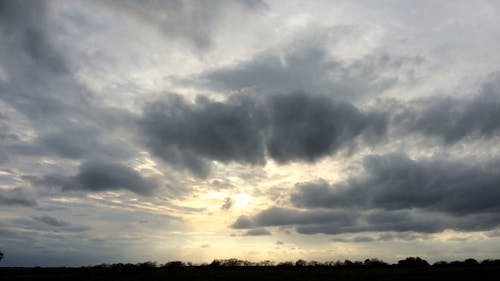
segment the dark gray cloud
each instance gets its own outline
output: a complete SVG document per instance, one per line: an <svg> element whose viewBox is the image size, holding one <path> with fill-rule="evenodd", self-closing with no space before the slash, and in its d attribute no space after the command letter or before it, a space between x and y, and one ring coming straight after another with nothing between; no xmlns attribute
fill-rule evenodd
<svg viewBox="0 0 500 281"><path fill-rule="evenodd" d="M285 95L274 95L269 98L269 135L267 141L267 147L269 155L279 162L284 163L295 160L314 161L326 155L332 154L344 146L352 145L358 136L363 135L371 139L384 136L386 128L386 120L384 114L370 113L364 113L349 103L336 101L326 96L312 96L299 92Z"/></svg>
<svg viewBox="0 0 500 281"><path fill-rule="evenodd" d="M325 211L321 210L311 211L303 211L283 208L273 207L257 214L254 219L255 225L260 226L273 226L284 225L325 223L330 222L335 222L339 224L346 225L353 223L356 218L356 213L348 212L342 210L334 211Z"/></svg>
<svg viewBox="0 0 500 281"><path fill-rule="evenodd" d="M400 104L400 108L404 109L393 115L392 119L394 126L398 126L407 133L420 133L426 136L442 139L446 144L452 144L468 137L474 137L476 138L497 136L500 131L500 122L496 121L500 119L500 74L493 74L489 78L482 86L478 94L466 97L449 97L436 96L424 99L418 100L408 104Z"/></svg>
<svg viewBox="0 0 500 281"><path fill-rule="evenodd" d="M252 228L255 224L251 218L247 216L243 215L239 217L238 218L231 226L233 228L237 229L241 229Z"/></svg>
<svg viewBox="0 0 500 281"><path fill-rule="evenodd" d="M249 90L259 93L265 92L278 93L284 93L296 91L305 91L333 96L340 99L355 100L370 93L378 94L399 82L395 75L383 75L387 71L396 72L402 75L411 69L411 65L417 65L423 61L421 57L393 57L383 54L368 55L351 62L345 62L334 58L330 56L321 39L330 32L337 32L336 37L345 36L349 31L342 27L339 27L317 34L317 38L306 38L317 44L308 43L303 46L296 46L283 53L275 53L268 51L259 54L246 61L241 62L235 65L209 71L201 74L192 80L182 82L211 88L216 90L233 92Z"/></svg>
<svg viewBox="0 0 500 281"><path fill-rule="evenodd" d="M33 191L28 189L19 187L7 189L0 189L0 205L12 205L29 206L33 206L37 205L36 196Z"/></svg>
<svg viewBox="0 0 500 281"><path fill-rule="evenodd" d="M141 195L151 195L154 190L160 185L154 179L143 177L140 173L124 165L107 161L99 160L89 160L82 163L79 168L78 173L74 176L48 175L40 179L34 179L33 184L42 184L46 186L59 187L65 190L69 190L97 192L113 190L128 190Z"/></svg>
<svg viewBox="0 0 500 281"><path fill-rule="evenodd" d="M60 129L53 132L47 132L36 139L31 145L33 153L52 154L63 158L76 159L98 157L107 157L114 160L125 159L131 158L135 153L127 142L118 140L106 135L103 128L94 127L76 126L77 127Z"/></svg>
<svg viewBox="0 0 500 281"><path fill-rule="evenodd" d="M170 95L164 100L155 102L144 108L144 117L141 122L146 138L146 145L152 150L153 154L173 164L187 168L201 176L206 176L209 169L203 158L221 161L235 161L256 164L264 162L263 125L255 101L243 98L231 98L226 103L213 101L201 97L193 104L188 103L181 96Z"/></svg>
<svg viewBox="0 0 500 281"><path fill-rule="evenodd" d="M274 207L260 212L253 217L241 216L231 227L237 229L250 229L262 227L285 226L294 226L297 232L303 234L335 234L369 232L397 232L435 233L450 229L461 231L481 231L490 230L498 227L499 213L486 213L461 216L454 216L437 212L430 212L423 210L415 210L411 209L403 210L356 210L347 208L334 210L291 209Z"/></svg>
<svg viewBox="0 0 500 281"><path fill-rule="evenodd" d="M3 43L0 49L0 56L8 79L0 84L0 99L32 119L41 123L54 121L53 117L65 112L81 113L81 109L87 104L86 94L69 73L70 69L63 55L50 37L50 24L46 16L46 1L39 1L35 3L20 0L13 3L4 1L0 10L0 17L3 24L0 33Z"/></svg>
<svg viewBox="0 0 500 281"><path fill-rule="evenodd" d="M484 163L464 163L438 159L418 160L413 160L404 155L398 154L372 156L365 158L364 163L365 174L351 179L346 183L332 186L325 182L310 183L302 184L297 187L297 192L292 195L291 199L295 206L310 208L343 208L351 206L361 209L368 209L375 208L389 210L396 210L416 208L459 215L486 212L500 212L500 205L496 199L500 196L498 185L500 181L500 167L498 161L492 161Z"/></svg>
<svg viewBox="0 0 500 281"><path fill-rule="evenodd" d="M59 227L61 227L70 225L68 222L61 220L51 216L45 215L41 215L43 216L33 216L32 218L36 221L41 222L50 226Z"/></svg>
<svg viewBox="0 0 500 281"><path fill-rule="evenodd" d="M246 232L245 232L244 236L264 236L271 235L271 231L270 233L267 229L261 228L257 228L255 229L251 229Z"/></svg>
<svg viewBox="0 0 500 281"><path fill-rule="evenodd" d="M253 95L238 95L230 97L224 102L216 102L200 96L193 104L178 96L170 95L145 107L143 113L143 119L139 122L144 131L145 144L154 154L167 162L190 170L201 176L207 176L209 168L205 160L215 160L225 162L232 161L256 165L265 163L266 153L275 160L282 163L293 161L314 161L320 158L334 153L343 147L353 145L359 136L372 140L385 136L386 120L383 114L370 112L366 113L362 112L349 103L337 101L323 95L312 95L301 92L260 97Z"/></svg>
<svg viewBox="0 0 500 281"><path fill-rule="evenodd" d="M9 108L3 119L12 120L9 131L9 142L3 143L0 153L4 150L7 158L11 154L48 155L55 155L66 158L88 158L92 155L107 156L111 158L128 158L134 154L130 146L119 140L114 133L133 123L133 114L122 110L105 107L75 78L74 70L66 56L68 52L58 45L54 35L55 26L52 19L49 15L47 3L43 1L2 2L0 9L0 38L2 42L0 49L1 70L5 73L5 78L0 84L0 107L4 104ZM32 130L36 138L30 141L22 140L16 134L28 128ZM22 118L26 118L22 130L16 126Z"/></svg>

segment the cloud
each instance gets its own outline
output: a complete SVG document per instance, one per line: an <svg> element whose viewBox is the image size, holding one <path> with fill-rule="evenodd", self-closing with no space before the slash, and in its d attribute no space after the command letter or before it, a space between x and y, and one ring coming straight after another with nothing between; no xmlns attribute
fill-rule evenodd
<svg viewBox="0 0 500 281"><path fill-rule="evenodd" d="M244 236L264 236L271 235L271 231L270 233L267 229L261 228L257 228L255 229L251 229L246 232L245 232Z"/></svg>
<svg viewBox="0 0 500 281"><path fill-rule="evenodd" d="M472 161L453 161L445 159L432 158L413 160L403 154L388 154L379 156L368 156L363 160L364 172L357 175L353 175L347 181L333 185L323 181L298 184L289 199L295 208L285 208L273 207L259 212L253 216L241 216L231 227L236 228L246 228L284 226L295 226L298 233L307 234L333 234L368 232L401 232L434 233L450 229L457 231L483 231L498 228L500 215L500 205L496 199L500 196L498 188L500 162L495 159L482 162Z"/></svg>
<svg viewBox="0 0 500 281"><path fill-rule="evenodd" d="M432 236L428 235L430 234L411 232L386 232L376 235L358 235L345 237L344 235L334 237L330 241L337 242L352 243L356 243L388 241L404 241L423 240L428 239Z"/></svg>
<svg viewBox="0 0 500 281"><path fill-rule="evenodd" d="M212 0L208 1L190 0L157 1L149 0L139 2L126 0L127 1L100 1L99 4L105 4L112 8L113 10L126 13L126 17L132 17L163 33L169 39L174 38L183 40L191 44L200 50L208 49L213 43L213 32L217 29L219 21L229 13L233 13L239 9L249 12L264 8L265 4L259 0L242 0L226 2L227 1Z"/></svg>
<svg viewBox="0 0 500 281"><path fill-rule="evenodd" d="M0 189L0 205L10 205L31 206L36 206L37 204L36 197L33 191L28 189L19 187L7 189Z"/></svg>
<svg viewBox="0 0 500 281"><path fill-rule="evenodd" d="M292 195L291 200L295 206L309 208L345 208L351 206L361 209L373 209L396 210L416 208L458 215L500 211L500 206L495 198L500 197L500 191L497 187L500 177L498 173L498 161L479 163L456 162L442 159L433 159L413 160L402 154L390 154L388 155L366 157L364 161L365 174L352 178L345 183L332 186L325 182L307 183L298 185L296 193Z"/></svg>
<svg viewBox="0 0 500 281"><path fill-rule="evenodd" d="M44 215L42 216L33 216L32 218L36 221L41 222L50 226L59 227L67 226L70 225L69 223L50 216Z"/></svg>
<svg viewBox="0 0 500 281"><path fill-rule="evenodd" d="M286 225L303 224L316 223L335 222L341 224L349 224L354 222L355 218L355 214L343 211L325 211L321 210L313 211L305 211L290 209L276 207L272 207L257 214L254 219L256 226L273 226Z"/></svg>
<svg viewBox="0 0 500 281"><path fill-rule="evenodd" d="M393 57L386 54L370 54L351 61L345 61L340 58L331 56L326 39L317 38L333 37L340 38L353 31L342 27L337 26L315 33L316 37L306 36L297 40L303 44L294 42L291 47L280 52L269 50L259 53L251 58L232 65L204 72L193 78L181 80L183 83L230 93L244 91L250 91L258 93L285 93L299 91L305 91L332 96L338 99L349 100L357 100L362 97L371 94L379 94L397 84L399 78L392 73L405 74L411 67L419 64L424 60L420 57Z"/></svg>
<svg viewBox="0 0 500 281"><path fill-rule="evenodd" d="M386 128L385 115L373 113L364 113L349 103L336 101L326 96L313 96L298 92L289 94L271 96L268 101L270 114L269 119L269 135L267 141L268 152L271 157L279 162L284 163L296 160L302 160L312 162L324 156L332 154L340 149L353 143L357 137L364 134L368 137L375 136L384 136Z"/></svg>
<svg viewBox="0 0 500 281"><path fill-rule="evenodd" d="M13 141L5 144L6 155L56 156L74 159L89 158L94 155L102 156L107 155L111 158L130 158L133 154L131 145L121 141L125 135L117 136L116 132L132 123L133 114L119 109L106 107L101 100L95 100L93 95L76 77L76 70L67 57L69 53L61 45L54 31L62 26L56 26L50 10L51 6L44 1L17 1L13 3L2 3L0 9L0 20L2 24L0 31L0 39L3 43L0 47L0 69L4 77L0 83L0 108L6 107L4 117L11 123L9 128L11 138L16 137ZM19 136L27 133L31 134L29 138Z"/></svg>
<svg viewBox="0 0 500 281"><path fill-rule="evenodd" d="M491 75L481 86L479 93L475 95L464 97L447 97L437 96L416 100L408 104L400 104L405 109L393 115L392 121L394 126L398 127L406 133L419 133L429 137L439 138L447 144L452 144L469 137L486 138L497 136L500 131L500 123L496 121L500 119L500 75L497 73Z"/></svg>
<svg viewBox="0 0 500 281"><path fill-rule="evenodd" d="M0 83L0 99L10 105L30 118L42 123L44 121L53 121L52 117L63 112L80 112L75 108L77 102L80 107L85 107L85 98L82 89L69 73L70 69L63 54L53 42L50 32L50 23L47 18L47 9L45 0L34 3L27 1L16 1L16 3L1 3L0 16L3 28L0 29L0 35L3 43L0 47L0 55L7 78L4 83ZM64 96L60 92L65 92Z"/></svg>
<svg viewBox="0 0 500 281"><path fill-rule="evenodd" d="M254 222L247 216L243 215L239 217L238 217L236 221L231 225L232 228L239 229L251 228L254 226Z"/></svg>
<svg viewBox="0 0 500 281"><path fill-rule="evenodd" d="M265 164L266 155L281 163L296 161L314 162L322 157L332 154L344 147L353 145L359 136L371 141L385 136L386 120L383 114L371 112L363 112L347 102L340 102L326 96L306 94L300 91L287 94L270 95L265 97L253 95L238 95L230 97L224 102L214 101L204 97L198 97L194 103L190 103L180 96L169 95L143 108L143 117L139 123L144 133L144 142L154 155L175 166L188 169L199 176L208 176L209 167L205 160L214 160L224 162L236 162L257 165Z"/></svg>
<svg viewBox="0 0 500 281"><path fill-rule="evenodd" d="M67 191L69 190L97 192L115 190L128 190L141 195L151 195L154 190L158 187L158 183L154 180L150 178L146 178L136 171L124 165L107 161L99 160L87 160L80 165L78 172L75 176L47 175L41 179L34 180L34 184L42 184L46 186L52 186L59 187Z"/></svg>
<svg viewBox="0 0 500 281"><path fill-rule="evenodd" d="M228 197L229 198L226 198L222 206L221 207L222 210L228 210L232 207L233 203L232 199Z"/></svg>
<svg viewBox="0 0 500 281"><path fill-rule="evenodd" d="M338 234L368 232L399 232L436 233L449 229L460 231L481 231L490 230L498 227L498 221L500 214L494 213L473 214L464 216L454 216L443 213L409 209L405 210L357 210L348 208L335 210L322 210L278 208L274 207L262 211L251 217L242 216L230 227L238 229L248 229L264 227L293 226L299 234Z"/></svg>
<svg viewBox="0 0 500 281"><path fill-rule="evenodd" d="M145 107L143 111L144 117L140 123L145 134L146 146L157 156L168 162L181 167L187 168L199 176L207 176L209 168L203 159L204 158L226 162L233 161L255 164L264 162L264 147L263 143L261 117L254 101L244 98L230 98L226 103L213 101L203 97L198 98L194 104L188 103L184 98L174 95L170 95Z"/></svg>

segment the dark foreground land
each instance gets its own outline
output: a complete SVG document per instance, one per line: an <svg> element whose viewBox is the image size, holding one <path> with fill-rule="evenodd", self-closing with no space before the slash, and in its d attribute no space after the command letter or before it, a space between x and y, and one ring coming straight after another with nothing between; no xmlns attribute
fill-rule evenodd
<svg viewBox="0 0 500 281"><path fill-rule="evenodd" d="M363 268L295 267L286 268L268 267L222 267L218 268L202 267L162 268L155 268L140 270L101 270L90 268L0 268L0 281L15 280L104 280L108 281L115 280L223 280L237 281L254 280L261 281L274 280L406 280L500 280L500 266L459 267L451 266L447 267L407 268L394 267L378 268Z"/></svg>

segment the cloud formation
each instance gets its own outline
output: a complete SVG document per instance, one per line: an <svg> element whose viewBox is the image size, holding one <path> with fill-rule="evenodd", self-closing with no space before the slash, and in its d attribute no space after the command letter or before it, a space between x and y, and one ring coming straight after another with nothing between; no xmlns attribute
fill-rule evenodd
<svg viewBox="0 0 500 281"><path fill-rule="evenodd" d="M100 3L101 4L110 5L113 10L125 13L125 15L136 19L152 28L156 29L162 33L168 38L174 38L184 40L198 49L203 50L210 48L213 42L214 30L217 29L219 21L230 13L241 8L244 12L239 16L243 16L247 13L262 9L266 7L265 3L260 0L240 0L228 2L217 0L202 1L198 0L188 0L158 1L150 0L138 2L134 1L118 1L108 0Z"/></svg>
<svg viewBox="0 0 500 281"><path fill-rule="evenodd" d="M278 53L271 51L264 52L257 54L250 59L239 63L202 73L192 81L186 81L187 83L224 92L252 91L259 93L285 93L297 91L305 91L332 96L338 99L351 100L356 100L368 94L378 94L394 86L398 81L398 77L392 73L399 71L402 75L414 66L421 63L423 59L419 57L393 57L386 54L377 54L364 56L353 61L347 62L331 56L325 46L327 42L317 39L326 36L342 37L349 31L344 28L333 29L321 32L317 38L305 38L314 41L321 41L313 45L309 44L300 45Z"/></svg>
<svg viewBox="0 0 500 281"><path fill-rule="evenodd" d="M500 119L500 75L498 74L492 74L482 85L478 94L465 97L449 96L445 97L437 96L416 100L408 104L400 104L400 108L405 108L392 116L393 125L398 127L407 133L419 133L429 137L439 138L447 144L453 144L465 138L490 138L498 135L500 131L500 123L495 121Z"/></svg>
<svg viewBox="0 0 500 281"><path fill-rule="evenodd" d="M443 159L413 160L402 154L391 154L379 156L370 156L365 158L364 163L365 174L351 179L347 183L332 186L325 182L300 184L297 188L297 192L292 195L291 200L296 207L315 208L343 208L351 206L361 209L372 209L397 210L414 208L460 215L485 212L495 212L500 211L500 206L494 198L500 196L500 191L497 185L500 179L499 162L495 160L484 163L465 163L449 161Z"/></svg>
<svg viewBox="0 0 500 281"><path fill-rule="evenodd" d="M170 95L145 107L143 111L143 117L140 123L144 131L145 144L152 152L166 162L189 170L200 176L207 176L209 168L205 160L214 160L224 162L236 162L256 165L265 163L267 155L278 162L283 163L294 161L314 162L322 157L333 154L344 147L353 145L360 136L371 139L383 137L386 129L386 120L383 114L361 111L347 102L341 102L322 95L313 95L300 92L262 97L249 95L232 96L223 102L214 101L204 97L198 97L194 103L190 103L180 96Z"/></svg>
<svg viewBox="0 0 500 281"><path fill-rule="evenodd" d="M59 227L61 227L71 225L67 222L47 215L42 215L44 216L33 216L32 218L36 221L41 222L50 226Z"/></svg>
<svg viewBox="0 0 500 281"><path fill-rule="evenodd" d="M12 205L29 206L33 206L37 205L36 199L36 195L33 191L26 188L16 187L15 188L5 189L0 189L0 205Z"/></svg>
<svg viewBox="0 0 500 281"><path fill-rule="evenodd" d="M251 229L245 232L244 235L245 236L264 236L271 235L271 231L270 233L267 229L261 228L257 228L255 229Z"/></svg>
<svg viewBox="0 0 500 281"><path fill-rule="evenodd" d="M363 160L364 174L351 176L346 182L332 185L324 181L297 184L295 192L290 197L291 202L297 209L273 207L262 211L252 217L242 216L231 226L235 228L249 228L265 226L296 226L297 232L305 234L323 233L334 234L373 231L411 231L423 233L434 233L449 229L465 231L488 230L498 227L498 219L500 215L500 205L496 199L500 196L498 188L500 164L496 159L482 163L453 161L441 159L427 159L413 160L402 154L390 154L378 156L368 156Z"/></svg>
<svg viewBox="0 0 500 281"><path fill-rule="evenodd" d="M45 176L41 179L34 180L35 184L41 184L53 187L59 187L66 191L84 191L97 192L115 190L127 190L142 195L151 195L154 190L159 186L155 180L143 177L140 173L124 165L107 161L99 160L89 160L84 162L79 166L78 173L73 176L66 176L54 174Z"/></svg>

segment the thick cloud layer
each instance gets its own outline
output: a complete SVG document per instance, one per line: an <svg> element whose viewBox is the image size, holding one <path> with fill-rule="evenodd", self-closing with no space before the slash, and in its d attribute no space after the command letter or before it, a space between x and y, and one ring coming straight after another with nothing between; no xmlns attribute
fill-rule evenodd
<svg viewBox="0 0 500 281"><path fill-rule="evenodd" d="M205 160L215 160L223 162L237 162L255 165L265 163L266 154L278 162L303 161L312 162L320 158L334 153L346 146L353 145L361 135L370 138L381 137L385 134L386 122L384 115L375 113L364 113L349 103L336 101L325 96L296 92L284 95L273 95L265 97L247 96L235 96L222 103L199 97L193 104L178 96L171 95L144 108L141 125L144 129L146 144L154 154L167 162L190 170L201 176L207 175L208 167Z"/></svg>
<svg viewBox="0 0 500 281"><path fill-rule="evenodd" d="M208 174L208 168L203 158L225 162L230 161L235 161L256 164L264 162L263 129L262 115L258 111L255 101L237 98L231 99L225 103L212 101L205 98L200 98L193 104L188 103L185 99L179 96L170 95L164 100L153 103L144 109L144 118L141 122L145 133L146 145L152 150L153 154L172 164L187 168L202 177Z"/></svg>
<svg viewBox="0 0 500 281"><path fill-rule="evenodd" d="M231 227L235 229L250 229L262 227L285 226L295 227L297 232L303 234L315 234L319 233L330 234L356 233L363 232L404 232L427 233L437 233L445 230L468 231L483 231L498 228L499 213L490 213L472 214L461 217L448 215L443 213L409 209L392 211L380 210L358 210L352 209L324 210L277 208L273 207L260 212L253 217L240 216Z"/></svg>
<svg viewBox="0 0 500 281"><path fill-rule="evenodd" d="M404 155L393 154L389 155L367 157L364 162L364 166L366 174L359 177L350 179L347 183L332 186L325 182L301 184L291 198L295 206L309 208L345 208L351 206L360 209L372 209L397 210L414 208L460 215L485 212L495 212L500 211L500 205L496 199L500 196L498 185L500 181L500 165L497 161L482 163L460 163L438 159L424 160L413 160Z"/></svg>
<svg viewBox="0 0 500 281"><path fill-rule="evenodd" d="M446 144L453 144L467 137L486 138L497 136L500 131L500 123L496 121L500 119L500 76L497 74L492 76L482 85L479 94L468 97L441 97L437 96L416 101L407 105L400 106L406 108L393 116L393 125L399 127L408 133L420 133L426 136L438 138L442 139Z"/></svg>
<svg viewBox="0 0 500 281"><path fill-rule="evenodd" d="M74 176L49 175L41 179L33 181L36 184L42 184L48 186L60 187L64 190L86 191L95 192L115 190L128 190L141 195L149 195L158 187L158 183L150 178L146 178L136 171L122 164L98 160L90 160L84 162L80 165L78 173Z"/></svg>
<svg viewBox="0 0 500 281"><path fill-rule="evenodd" d="M324 181L298 184L290 200L297 209L271 208L260 212L253 217L241 216L231 227L236 228L249 228L265 226L281 226L285 225L296 226L298 232L306 234L323 233L333 234L368 231L410 231L428 233L438 232L448 229L467 231L478 230L490 230L499 226L500 206L497 199L500 195L498 184L500 180L500 165L498 161L489 161L482 163L472 163L435 159L413 160L402 154L387 155L366 157L364 161L364 174L353 177L344 183L331 185Z"/></svg>
<svg viewBox="0 0 500 281"><path fill-rule="evenodd" d="M419 57L392 57L384 54L370 55L348 63L332 57L324 46L327 43L314 37L313 41L321 41L313 45L305 44L305 47L296 47L281 53L267 52L259 53L250 60L241 62L237 64L209 71L201 74L191 83L225 92L246 91L281 93L303 90L333 96L337 98L349 100L356 100L370 93L377 94L394 86L398 79L394 72L405 73L407 65L418 65L423 59ZM335 29L322 31L318 34L318 38L333 36L338 38L344 36L345 29L340 27L341 31Z"/></svg>
<svg viewBox="0 0 500 281"><path fill-rule="evenodd" d="M364 136L370 138L384 136L386 128L385 115L374 113L363 113L352 105L346 102L339 102L325 96L311 96L300 93L292 94L271 96L267 102L269 109L269 134L266 142L269 155L276 161L283 163L295 160L314 161L324 156L333 154L344 146L352 145L356 140L358 136Z"/></svg>

